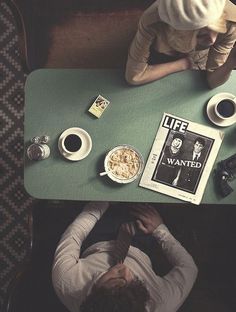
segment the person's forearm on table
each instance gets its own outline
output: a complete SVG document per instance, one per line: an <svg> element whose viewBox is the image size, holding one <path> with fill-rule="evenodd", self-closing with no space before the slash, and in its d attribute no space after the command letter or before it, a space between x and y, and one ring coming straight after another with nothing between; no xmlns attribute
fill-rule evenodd
<svg viewBox="0 0 236 312"><path fill-rule="evenodd" d="M226 61L225 63L214 71L212 72L208 71L207 74L207 78L208 86L212 89L217 87L225 83L229 78L233 68L232 69L232 65Z"/></svg>
<svg viewBox="0 0 236 312"><path fill-rule="evenodd" d="M54 288L57 294L61 299L68 309L70 305L70 300L64 300L68 291L68 287L67 280L71 281L70 280L79 275L83 273L82 261L80 261L80 251L83 240L85 239L96 223L101 217L108 207L109 204L105 202L90 202L85 206L83 210L76 218L63 234L61 239L56 250L52 270L52 279ZM81 280L80 286L79 284L77 289L81 288L82 289L84 285Z"/></svg>
<svg viewBox="0 0 236 312"><path fill-rule="evenodd" d="M56 266L59 264L66 263L67 266L71 266L77 262L79 258L80 254L80 250L82 243L85 239L106 210L109 204L106 202L89 202L82 211L67 229L62 236L55 253L54 266Z"/></svg>
<svg viewBox="0 0 236 312"><path fill-rule="evenodd" d="M165 224L160 224L152 234L161 246L163 251L167 257L172 266L182 265L191 266L196 267L196 266L191 256L181 244L174 237L169 231Z"/></svg>
<svg viewBox="0 0 236 312"><path fill-rule="evenodd" d="M198 270L191 256L185 249L173 236L165 225L161 223L152 234L156 239L161 246L163 251L170 263L173 267L170 272L166 274L163 278L163 287L165 287L165 291L166 299L171 309L180 307L179 306L183 303L190 291L194 283L197 276ZM171 297L171 300L167 299Z"/></svg>
<svg viewBox="0 0 236 312"><path fill-rule="evenodd" d="M127 64L126 75L126 79L129 84L134 85L139 85L151 82L162 78L170 74L186 70L190 68L190 64L188 59L187 58L183 58L176 61L165 63L153 65L147 65L145 69L141 72L137 73L138 72L132 72L132 68L131 70Z"/></svg>
<svg viewBox="0 0 236 312"><path fill-rule="evenodd" d="M164 224L162 218L156 209L147 204L142 206L140 205L134 206L131 212L131 215L136 218L136 223L139 229L145 234L151 234L161 246L163 251L173 268L163 277L156 275L156 285L158 293L161 288L161 301L165 306L165 311L176 311L186 298L192 287L197 275L197 268L192 258L184 248L171 234L168 229ZM158 262L158 254L156 259Z"/></svg>

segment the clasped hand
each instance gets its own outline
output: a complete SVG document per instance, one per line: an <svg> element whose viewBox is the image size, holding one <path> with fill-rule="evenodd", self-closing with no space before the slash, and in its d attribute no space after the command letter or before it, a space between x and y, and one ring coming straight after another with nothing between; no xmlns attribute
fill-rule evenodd
<svg viewBox="0 0 236 312"><path fill-rule="evenodd" d="M161 224L163 223L163 221L160 215L156 209L150 205L148 204L139 204L132 206L130 214L136 218L136 224L139 230L140 230L145 234L152 234L155 229Z"/></svg>

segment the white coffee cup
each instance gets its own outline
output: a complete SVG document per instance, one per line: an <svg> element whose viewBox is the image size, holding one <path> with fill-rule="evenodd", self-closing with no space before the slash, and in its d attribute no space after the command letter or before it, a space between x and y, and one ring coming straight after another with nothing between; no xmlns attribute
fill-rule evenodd
<svg viewBox="0 0 236 312"><path fill-rule="evenodd" d="M69 133L62 138L61 143L61 147L63 151L67 154L71 155L77 152L81 149L82 143L82 141L79 135L75 133Z"/></svg>
<svg viewBox="0 0 236 312"><path fill-rule="evenodd" d="M230 120L235 118L236 114L236 97L232 99L230 98L224 97L226 98L222 98L214 104L214 112L217 117L221 120Z"/></svg>

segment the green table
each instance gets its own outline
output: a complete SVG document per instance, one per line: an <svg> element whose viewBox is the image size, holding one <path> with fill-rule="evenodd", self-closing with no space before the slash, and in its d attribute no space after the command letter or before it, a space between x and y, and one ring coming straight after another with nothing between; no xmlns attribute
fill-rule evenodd
<svg viewBox="0 0 236 312"><path fill-rule="evenodd" d="M208 119L205 113L205 106L210 97L219 92L236 92L236 71L232 74L231 79L224 85L213 90L209 90L204 83L201 72L193 72L189 71L171 75L159 81L137 87L128 86L124 79L124 73L119 70L42 69L31 73L27 80L25 90L25 148L32 137L45 134L50 136L51 155L48 159L41 161L29 161L25 156L24 183L26 189L31 196L43 199L74 200L96 200L177 203L179 200L138 186L139 179L132 183L124 185L113 183L107 176L101 177L97 173L104 171L103 162L106 152L120 144L129 144L137 148L142 154L146 162L164 111L177 116L217 128ZM58 151L57 141L61 133L66 129L72 127L81 127L90 134L93 144L92 150L88 157L78 162L71 162L63 158ZM235 204L235 192L223 199L216 192L213 179L213 174L211 174L201 203L216 204ZM236 134L235 125L227 128L221 128L226 134L216 161L223 159L236 152L235 138ZM99 93L112 102L99 120L87 112L93 100ZM229 183L236 191L236 181Z"/></svg>

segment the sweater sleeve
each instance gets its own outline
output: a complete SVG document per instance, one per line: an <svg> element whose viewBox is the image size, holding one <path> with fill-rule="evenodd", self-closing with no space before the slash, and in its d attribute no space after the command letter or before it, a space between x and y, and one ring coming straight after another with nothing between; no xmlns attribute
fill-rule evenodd
<svg viewBox="0 0 236 312"><path fill-rule="evenodd" d="M159 243L161 245L162 249L168 260L173 267L169 273L165 275L162 279L162 283L163 299L165 303L168 307L167 311L176 311L182 304L188 295L196 279L198 271L197 267L193 260L191 256L185 249L173 236L165 225L161 223L153 233L153 235Z"/></svg>
<svg viewBox="0 0 236 312"><path fill-rule="evenodd" d="M217 39L215 43L209 50L206 66L207 71L213 71L225 63L228 57L230 52L234 45L236 41L236 23L232 23L228 22L231 24L229 24L227 32L224 34L219 34Z"/></svg>
<svg viewBox="0 0 236 312"><path fill-rule="evenodd" d="M145 11L139 20L138 29L129 49L127 62L126 67L126 80L131 84L140 84L145 77L145 73L148 67L148 61L150 54L150 45L154 42L156 35L153 25L157 20L157 10L155 3Z"/></svg>
<svg viewBox="0 0 236 312"><path fill-rule="evenodd" d="M68 297L73 296L74 286L78 285L77 290L82 289L87 286L82 284L84 279L82 276L88 273L83 272L83 259L80 259L80 251L82 243L93 228L98 220L100 219L109 206L108 202L89 202L83 210L66 230L62 236L55 253L52 271L52 279L55 291L63 303L68 307L67 300Z"/></svg>

